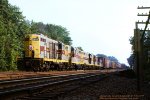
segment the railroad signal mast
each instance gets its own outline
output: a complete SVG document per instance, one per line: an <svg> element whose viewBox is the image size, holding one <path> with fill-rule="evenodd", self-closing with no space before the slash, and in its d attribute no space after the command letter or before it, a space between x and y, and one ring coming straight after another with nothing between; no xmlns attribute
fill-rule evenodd
<svg viewBox="0 0 150 100"><path fill-rule="evenodd" d="M141 21L141 22L139 21L135 23L136 29L135 27L134 34L134 45L135 43L134 47L135 61L135 71L137 75L137 90L140 91L141 89L141 84L143 80L143 64L144 66L143 61L144 63L143 58L143 52L144 42L144 38L146 31L150 31L150 30L147 30L148 24L150 24L150 11L148 15L147 13L145 14L142 13L142 14L137 13L139 14L136 16L143 16L141 17L146 16L148 16L148 18L146 22ZM143 31L142 29L140 30L138 26L140 24L145 24L145 27ZM145 7L141 6L143 7L139 7L136 9L150 9L150 7ZM142 35L141 33L142 31Z"/></svg>

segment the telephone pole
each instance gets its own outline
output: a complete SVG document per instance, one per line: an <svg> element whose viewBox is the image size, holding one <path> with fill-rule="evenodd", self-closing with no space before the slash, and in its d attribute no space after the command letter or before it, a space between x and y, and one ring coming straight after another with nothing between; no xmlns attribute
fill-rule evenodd
<svg viewBox="0 0 150 100"><path fill-rule="evenodd" d="M143 79L143 64L144 66L143 61L143 51L144 45L143 47L144 43L143 45L144 41L144 37L145 33L147 30L148 24L150 24L149 19L150 21L150 11L148 15L147 13L145 14L138 14L138 16L148 16L148 18L146 22L140 21L142 22L137 21L135 25L136 27L134 31L134 40L135 38L134 42L134 46L135 58L135 66L137 77L137 90L139 91L141 90L141 86ZM145 27L143 31L141 30L139 29L138 26L140 24L145 24ZM143 7L139 7L136 9L150 9L150 7L145 7L141 6ZM142 31L142 35L141 32Z"/></svg>

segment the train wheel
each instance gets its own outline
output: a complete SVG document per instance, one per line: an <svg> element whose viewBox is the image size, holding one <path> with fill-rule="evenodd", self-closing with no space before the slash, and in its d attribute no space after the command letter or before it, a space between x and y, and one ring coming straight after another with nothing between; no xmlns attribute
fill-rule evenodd
<svg viewBox="0 0 150 100"><path fill-rule="evenodd" d="M45 65L45 71L49 71L50 67L50 66L47 62Z"/></svg>

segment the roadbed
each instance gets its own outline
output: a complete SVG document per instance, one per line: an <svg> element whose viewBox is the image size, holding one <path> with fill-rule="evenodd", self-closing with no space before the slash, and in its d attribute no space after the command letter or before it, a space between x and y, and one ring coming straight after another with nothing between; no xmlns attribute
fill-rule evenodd
<svg viewBox="0 0 150 100"><path fill-rule="evenodd" d="M18 71L12 71L4 72L0 72L0 81L5 80L15 79L26 78L34 77L47 76L62 75L76 74L89 73L103 73L112 72L116 71L113 69L111 70L80 70L66 71L56 71L42 72L32 72Z"/></svg>
<svg viewBox="0 0 150 100"><path fill-rule="evenodd" d="M59 100L150 100L150 84L146 83L144 83L141 87L141 91L137 91L137 82L136 78L129 78L121 76L120 76L117 74L111 74L108 78L105 78L105 79L94 83L87 86L83 87L71 92L64 96L59 98Z"/></svg>

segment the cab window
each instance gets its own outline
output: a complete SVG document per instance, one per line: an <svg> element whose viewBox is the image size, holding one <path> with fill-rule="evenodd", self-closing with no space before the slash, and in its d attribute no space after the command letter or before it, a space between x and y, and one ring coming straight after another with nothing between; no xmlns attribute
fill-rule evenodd
<svg viewBox="0 0 150 100"><path fill-rule="evenodd" d="M37 36L36 38L32 38L32 41L39 41L39 38Z"/></svg>

